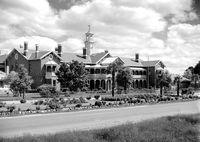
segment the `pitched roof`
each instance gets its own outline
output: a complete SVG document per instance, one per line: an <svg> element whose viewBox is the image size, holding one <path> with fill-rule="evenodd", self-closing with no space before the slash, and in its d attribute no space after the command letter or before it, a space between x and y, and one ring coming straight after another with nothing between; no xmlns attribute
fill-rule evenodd
<svg viewBox="0 0 200 142"><path fill-rule="evenodd" d="M40 51L38 52L38 56L39 57L35 58L35 51L33 54L32 52L29 58L29 60L39 59L45 55L46 54L50 52L51 51Z"/></svg>
<svg viewBox="0 0 200 142"><path fill-rule="evenodd" d="M89 58L85 58L82 56L75 53L63 53L61 57L62 58L64 62L71 62L73 60L80 62L87 63L91 63L91 59Z"/></svg>
<svg viewBox="0 0 200 142"><path fill-rule="evenodd" d="M135 60L130 58L120 57L119 58L124 62L124 66L135 67L141 67L144 66L140 63L142 62L135 62Z"/></svg>
<svg viewBox="0 0 200 142"><path fill-rule="evenodd" d="M0 55L0 63L3 63L6 59L8 55L4 54L6 55Z"/></svg>
<svg viewBox="0 0 200 142"><path fill-rule="evenodd" d="M110 53L106 52L101 52L99 53L95 53L90 56L91 58L92 63L95 64L97 63L104 57L108 54Z"/></svg>
<svg viewBox="0 0 200 142"><path fill-rule="evenodd" d="M164 65L162 66L166 66L159 60L155 60L153 61L142 61L142 64L147 67L148 66L153 67L154 65L155 67L157 63L158 64L160 62Z"/></svg>
<svg viewBox="0 0 200 142"><path fill-rule="evenodd" d="M118 57L107 57L109 58L105 58L101 63L101 64L106 65L110 64L114 62L115 62L116 59L118 59Z"/></svg>

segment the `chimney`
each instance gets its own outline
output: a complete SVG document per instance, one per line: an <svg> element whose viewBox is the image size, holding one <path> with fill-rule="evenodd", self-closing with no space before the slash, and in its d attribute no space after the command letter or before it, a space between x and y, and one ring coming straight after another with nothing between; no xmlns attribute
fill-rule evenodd
<svg viewBox="0 0 200 142"><path fill-rule="evenodd" d="M108 50L105 50L105 53L108 53Z"/></svg>
<svg viewBox="0 0 200 142"><path fill-rule="evenodd" d="M39 54L39 49L38 51L39 48L37 43L35 46L35 58L38 58Z"/></svg>
<svg viewBox="0 0 200 142"><path fill-rule="evenodd" d="M54 50L58 52L57 53L61 58L62 54L62 45L60 44L58 44L58 47Z"/></svg>
<svg viewBox="0 0 200 142"><path fill-rule="evenodd" d="M28 55L28 43L26 42L24 42L24 54L23 52L24 56L26 56Z"/></svg>
<svg viewBox="0 0 200 142"><path fill-rule="evenodd" d="M136 53L135 56L135 62L139 62L139 53Z"/></svg>

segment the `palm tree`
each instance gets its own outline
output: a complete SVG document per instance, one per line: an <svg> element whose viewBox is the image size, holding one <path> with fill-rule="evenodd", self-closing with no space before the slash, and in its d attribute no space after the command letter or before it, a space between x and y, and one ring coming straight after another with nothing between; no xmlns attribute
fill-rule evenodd
<svg viewBox="0 0 200 142"><path fill-rule="evenodd" d="M159 77L160 87L160 93L161 97L163 94L163 87L166 88L164 87L169 87L169 86L171 82L171 73L170 75L169 71L166 70L166 71L162 73Z"/></svg>
<svg viewBox="0 0 200 142"><path fill-rule="evenodd" d="M174 79L174 83L178 84L177 85L177 96L179 96L180 84L180 80L181 78L178 74Z"/></svg>
<svg viewBox="0 0 200 142"><path fill-rule="evenodd" d="M121 69L122 63L120 62L116 62L118 61L114 62L110 64L109 65L107 69L108 72L111 72L112 78L112 95L114 98L114 94L115 82L115 74L119 69L120 67Z"/></svg>

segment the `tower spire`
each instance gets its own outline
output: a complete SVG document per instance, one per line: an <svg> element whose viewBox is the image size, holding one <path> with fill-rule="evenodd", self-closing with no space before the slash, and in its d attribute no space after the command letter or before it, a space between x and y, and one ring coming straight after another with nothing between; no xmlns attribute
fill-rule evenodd
<svg viewBox="0 0 200 142"><path fill-rule="evenodd" d="M89 32L85 33L86 38L85 43L85 47L83 49L83 55L85 58L90 56L90 50L93 46L93 42L94 43L91 39L93 35L94 34L90 32L91 28L91 25L88 25L88 31Z"/></svg>

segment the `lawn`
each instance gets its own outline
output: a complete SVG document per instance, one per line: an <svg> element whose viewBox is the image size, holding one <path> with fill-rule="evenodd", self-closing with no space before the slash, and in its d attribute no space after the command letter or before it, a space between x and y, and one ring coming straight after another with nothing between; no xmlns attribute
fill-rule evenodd
<svg viewBox="0 0 200 142"><path fill-rule="evenodd" d="M164 117L153 120L146 121L135 124L130 123L122 125L109 128L94 130L83 131L65 132L54 134L48 135L34 136L28 135L21 137L17 137L8 139L0 138L0 142L27 142L31 141L38 142L198 142L200 137L200 130L199 132L200 124L200 113L195 115L181 115Z"/></svg>

